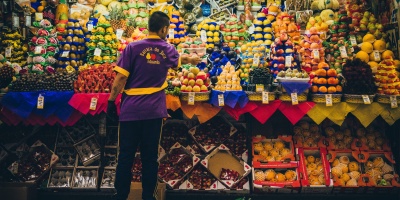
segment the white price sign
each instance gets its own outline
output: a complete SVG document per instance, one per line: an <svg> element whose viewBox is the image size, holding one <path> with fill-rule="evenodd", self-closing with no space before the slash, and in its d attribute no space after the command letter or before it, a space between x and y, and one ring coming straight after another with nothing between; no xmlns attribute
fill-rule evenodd
<svg viewBox="0 0 400 200"><path fill-rule="evenodd" d="M96 110L98 99L94 97L92 98L91 99L90 106L90 110Z"/></svg>
<svg viewBox="0 0 400 200"><path fill-rule="evenodd" d="M37 54L41 54L42 50L42 46L36 46L35 49L34 53Z"/></svg>
<svg viewBox="0 0 400 200"><path fill-rule="evenodd" d="M69 51L63 51L63 54L62 52L61 57L68 57L69 53Z"/></svg>
<svg viewBox="0 0 400 200"><path fill-rule="evenodd" d="M265 91L263 91L262 94L262 104L269 104L269 93Z"/></svg>
<svg viewBox="0 0 400 200"><path fill-rule="evenodd" d="M291 93L292 105L298 105L298 98L297 93Z"/></svg>
<svg viewBox="0 0 400 200"><path fill-rule="evenodd" d="M175 36L174 31L174 29L169 29L169 37L168 38L170 39L174 39L174 34Z"/></svg>
<svg viewBox="0 0 400 200"><path fill-rule="evenodd" d="M224 105L224 95L223 94L219 94L218 97L218 103L220 107L223 107Z"/></svg>
<svg viewBox="0 0 400 200"><path fill-rule="evenodd" d="M99 48L96 48L94 52L94 56L100 56L102 52L103 51Z"/></svg>
<svg viewBox="0 0 400 200"><path fill-rule="evenodd" d="M291 67L292 65L292 56L286 56L285 59L285 67Z"/></svg>
<svg viewBox="0 0 400 200"><path fill-rule="evenodd" d="M397 97L393 95L391 97L390 95L390 100L391 108L397 108L398 106Z"/></svg>
<svg viewBox="0 0 400 200"><path fill-rule="evenodd" d="M125 31L121 29L117 29L116 32L116 37L119 41L121 39L124 32Z"/></svg>
<svg viewBox="0 0 400 200"><path fill-rule="evenodd" d="M339 48L340 52L342 58L348 58L348 56L347 51L345 46L342 46Z"/></svg>
<svg viewBox="0 0 400 200"><path fill-rule="evenodd" d="M370 99L368 95L362 95L362 97L365 105L366 104L371 104L371 103Z"/></svg>
<svg viewBox="0 0 400 200"><path fill-rule="evenodd" d="M31 25L31 15L27 15L26 17L25 15L25 25L28 27L32 26Z"/></svg>
<svg viewBox="0 0 400 200"><path fill-rule="evenodd" d="M12 47L7 47L5 50L5 57L11 57Z"/></svg>
<svg viewBox="0 0 400 200"><path fill-rule="evenodd" d="M374 60L377 61L381 61L381 56L379 51L374 51L374 55L373 53L374 57Z"/></svg>
<svg viewBox="0 0 400 200"><path fill-rule="evenodd" d="M92 31L94 27L93 28L93 24L88 24L87 27L88 31Z"/></svg>
<svg viewBox="0 0 400 200"><path fill-rule="evenodd" d="M253 61L253 66L258 66L260 62L260 58L259 55L255 55L257 56L254 56Z"/></svg>
<svg viewBox="0 0 400 200"><path fill-rule="evenodd" d="M269 59L270 59L271 55L270 57L271 53L269 50L266 54L266 58Z"/></svg>
<svg viewBox="0 0 400 200"><path fill-rule="evenodd" d="M18 28L20 27L19 21L19 17L17 16L13 16L12 20L13 18L13 27Z"/></svg>
<svg viewBox="0 0 400 200"><path fill-rule="evenodd" d="M37 109L43 109L44 107L44 95L43 97L40 93L37 101Z"/></svg>
<svg viewBox="0 0 400 200"><path fill-rule="evenodd" d="M313 58L316 59L320 59L319 51L317 50L313 50Z"/></svg>
<svg viewBox="0 0 400 200"><path fill-rule="evenodd" d="M326 106L332 106L333 105L332 98L332 94L326 94L325 96L326 102Z"/></svg>
<svg viewBox="0 0 400 200"><path fill-rule="evenodd" d="M350 41L352 46L357 46L357 42L355 36L350 36Z"/></svg>
<svg viewBox="0 0 400 200"><path fill-rule="evenodd" d="M202 42L206 42L207 40L207 35L205 30L202 30L200 35L201 37Z"/></svg>
<svg viewBox="0 0 400 200"><path fill-rule="evenodd" d="M188 105L194 105L195 99L195 93L193 92L189 92L188 95Z"/></svg>
<svg viewBox="0 0 400 200"><path fill-rule="evenodd" d="M43 18L43 13L41 13L37 12L36 14L35 12L35 20L37 21L41 21Z"/></svg>

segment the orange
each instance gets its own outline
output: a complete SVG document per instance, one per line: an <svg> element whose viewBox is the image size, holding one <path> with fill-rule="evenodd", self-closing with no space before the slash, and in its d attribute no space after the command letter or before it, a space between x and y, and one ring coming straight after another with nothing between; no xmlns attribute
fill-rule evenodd
<svg viewBox="0 0 400 200"><path fill-rule="evenodd" d="M325 86L322 86L319 88L319 92L323 93L327 93L327 88Z"/></svg>
<svg viewBox="0 0 400 200"><path fill-rule="evenodd" d="M336 91L338 92L342 92L342 87L339 85L336 86Z"/></svg>
<svg viewBox="0 0 400 200"><path fill-rule="evenodd" d="M337 87L331 86L328 88L328 93L335 93L337 91L336 88Z"/></svg>
<svg viewBox="0 0 400 200"><path fill-rule="evenodd" d="M44 6L38 6L37 11L39 12L43 12L44 8Z"/></svg>

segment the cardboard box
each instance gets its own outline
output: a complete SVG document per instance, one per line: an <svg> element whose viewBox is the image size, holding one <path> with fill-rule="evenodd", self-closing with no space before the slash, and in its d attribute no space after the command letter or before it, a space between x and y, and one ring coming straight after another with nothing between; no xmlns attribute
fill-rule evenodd
<svg viewBox="0 0 400 200"><path fill-rule="evenodd" d="M209 154L206 158L201 161L201 164L205 167L221 182L228 188L230 188L237 183L246 176L251 173L251 167L246 163L231 153L228 148L224 145L220 145L220 146ZM233 170L239 173L239 177L236 181L228 180L222 180L220 177L221 171L223 168L226 169Z"/></svg>
<svg viewBox="0 0 400 200"><path fill-rule="evenodd" d="M316 149L302 148L297 148L296 151L299 158L299 168L301 176L302 193L329 193L332 191L333 187L333 181L330 176L330 165L328 160L327 159L327 152L325 148ZM307 157L312 155L315 159L319 158L322 166L322 172L324 176L324 182L320 185L312 185L311 180L309 180L310 174L308 173L307 166Z"/></svg>
<svg viewBox="0 0 400 200"><path fill-rule="evenodd" d="M0 183L0 193L1 199L10 200L36 200L37 198L37 193L36 184L34 183Z"/></svg>
<svg viewBox="0 0 400 200"><path fill-rule="evenodd" d="M132 182L130 192L127 200L142 200L142 183L140 182ZM157 193L158 195L157 200L166 200L165 192L166 190L166 184L164 183L158 183L157 189Z"/></svg>
<svg viewBox="0 0 400 200"><path fill-rule="evenodd" d="M271 168L271 166L269 166L269 163L276 163L272 165L279 165L279 163L292 161L296 160L295 159L294 145L292 140L292 136L279 136L278 139L267 139L266 137L262 136L255 136L257 137L253 137L252 142L253 167L258 168ZM281 142L284 144L284 148L285 148L289 149L290 153L283 157L281 157L281 159L277 161L269 161L263 156L258 152L254 149L255 144L260 144L260 142L263 146L265 142L269 142L273 144L277 142Z"/></svg>

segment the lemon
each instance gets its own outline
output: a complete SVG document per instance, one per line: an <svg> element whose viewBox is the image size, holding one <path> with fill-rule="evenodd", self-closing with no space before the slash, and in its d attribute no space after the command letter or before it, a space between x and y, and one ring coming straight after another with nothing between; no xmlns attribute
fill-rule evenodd
<svg viewBox="0 0 400 200"><path fill-rule="evenodd" d="M204 25L200 23L197 27L198 30L201 30L203 26Z"/></svg>
<svg viewBox="0 0 400 200"><path fill-rule="evenodd" d="M207 34L208 37L213 37L214 34L212 33L214 32L208 31Z"/></svg>
<svg viewBox="0 0 400 200"><path fill-rule="evenodd" d="M219 32L214 32L214 37L219 37Z"/></svg>
<svg viewBox="0 0 400 200"><path fill-rule="evenodd" d="M207 30L205 31L209 30L209 25L208 24L204 24L202 27L202 29Z"/></svg>
<svg viewBox="0 0 400 200"><path fill-rule="evenodd" d="M209 30L212 31L213 31L217 28L215 26L211 24L210 26L209 24Z"/></svg>
<svg viewBox="0 0 400 200"><path fill-rule="evenodd" d="M369 54L372 53L372 52L374 48L372 44L368 42L363 42L361 45L361 50Z"/></svg>
<svg viewBox="0 0 400 200"><path fill-rule="evenodd" d="M383 51L386 49L386 42L382 40L376 40L373 45L374 50Z"/></svg>
<svg viewBox="0 0 400 200"><path fill-rule="evenodd" d="M391 50L387 50L382 53L382 58L384 59L388 59L389 57L394 58L394 54Z"/></svg>
<svg viewBox="0 0 400 200"><path fill-rule="evenodd" d="M368 53L367 53L364 51L360 51L356 54L356 58L358 58L362 60L363 61L368 63L369 61L369 57Z"/></svg>
<svg viewBox="0 0 400 200"><path fill-rule="evenodd" d="M219 37L214 37L213 39L214 43L216 43L221 40L220 39Z"/></svg>
<svg viewBox="0 0 400 200"><path fill-rule="evenodd" d="M208 37L207 40L207 42L211 42L209 43L213 42L213 38L212 37Z"/></svg>

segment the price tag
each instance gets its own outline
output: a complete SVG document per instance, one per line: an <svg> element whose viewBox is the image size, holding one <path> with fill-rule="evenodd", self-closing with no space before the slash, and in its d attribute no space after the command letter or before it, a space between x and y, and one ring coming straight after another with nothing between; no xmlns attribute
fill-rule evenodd
<svg viewBox="0 0 400 200"><path fill-rule="evenodd" d="M317 50L313 50L313 58L316 59L320 59L319 51Z"/></svg>
<svg viewBox="0 0 400 200"><path fill-rule="evenodd" d="M201 38L202 42L206 42L207 40L207 35L205 30L202 30L201 33Z"/></svg>
<svg viewBox="0 0 400 200"><path fill-rule="evenodd" d="M254 55L253 62L253 66L258 66L260 62L260 60L259 55L255 56Z"/></svg>
<svg viewBox="0 0 400 200"><path fill-rule="evenodd" d="M396 96L390 96L391 109L392 108L397 108L398 107L397 98Z"/></svg>
<svg viewBox="0 0 400 200"><path fill-rule="evenodd" d="M297 93L291 93L292 105L298 105L298 98Z"/></svg>
<svg viewBox="0 0 400 200"><path fill-rule="evenodd" d="M42 46L36 46L35 49L34 53L35 51L35 54L41 54L42 50Z"/></svg>
<svg viewBox="0 0 400 200"><path fill-rule="evenodd" d="M291 67L292 63L292 56L286 56L285 59L285 66L287 67Z"/></svg>
<svg viewBox="0 0 400 200"><path fill-rule="evenodd" d="M264 85L262 84L256 84L256 92L263 92L264 90Z"/></svg>
<svg viewBox="0 0 400 200"><path fill-rule="evenodd" d="M357 46L357 42L355 36L350 36L350 41L352 46Z"/></svg>
<svg viewBox="0 0 400 200"><path fill-rule="evenodd" d="M69 51L63 51L63 54L62 52L61 57L68 57L69 53Z"/></svg>
<svg viewBox="0 0 400 200"><path fill-rule="evenodd" d="M269 93L265 91L263 91L262 94L262 104L269 104Z"/></svg>
<svg viewBox="0 0 400 200"><path fill-rule="evenodd" d="M352 46L350 49L351 54L352 53L354 52L354 48Z"/></svg>
<svg viewBox="0 0 400 200"><path fill-rule="evenodd" d="M5 57L11 57L11 55L12 47L7 47L5 50Z"/></svg>
<svg viewBox="0 0 400 200"><path fill-rule="evenodd" d="M332 94L327 94L325 95L326 101L326 106L332 106L333 105L332 98Z"/></svg>
<svg viewBox="0 0 400 200"><path fill-rule="evenodd" d="M218 103L220 107L224 106L224 95L223 94L219 94L218 97Z"/></svg>
<svg viewBox="0 0 400 200"><path fill-rule="evenodd" d="M381 59L380 52L378 51L374 51L374 60L376 61L380 61Z"/></svg>
<svg viewBox="0 0 400 200"><path fill-rule="evenodd" d="M266 53L266 58L269 59L270 59L271 55L270 57L271 52L270 51Z"/></svg>
<svg viewBox="0 0 400 200"><path fill-rule="evenodd" d="M90 106L90 110L96 110L97 104L98 99L94 97L92 98L91 99Z"/></svg>
<svg viewBox="0 0 400 200"><path fill-rule="evenodd" d="M188 97L188 105L194 105L195 99L195 93L193 92L189 92Z"/></svg>
<svg viewBox="0 0 400 200"><path fill-rule="evenodd" d="M19 17L17 16L13 16L12 20L13 18L13 27L18 28L20 27L19 21Z"/></svg>
<svg viewBox="0 0 400 200"><path fill-rule="evenodd" d="M370 99L368 95L362 95L362 97L365 105L366 104L371 104L371 103Z"/></svg>
<svg viewBox="0 0 400 200"><path fill-rule="evenodd" d="M121 29L117 29L116 32L116 37L119 41L121 39L124 32L125 31Z"/></svg>
<svg viewBox="0 0 400 200"><path fill-rule="evenodd" d="M347 51L345 46L342 46L339 48L340 52L342 58L348 58Z"/></svg>
<svg viewBox="0 0 400 200"><path fill-rule="evenodd" d="M38 12L36 13L35 14L35 21L41 21L43 18L43 13Z"/></svg>
<svg viewBox="0 0 400 200"><path fill-rule="evenodd" d="M44 107L44 98L40 93L37 101L37 109L43 109Z"/></svg>
<svg viewBox="0 0 400 200"><path fill-rule="evenodd" d="M29 15L25 16L25 25L28 27L32 26L31 25L31 17L32 16Z"/></svg>
<svg viewBox="0 0 400 200"><path fill-rule="evenodd" d="M174 39L174 34L175 36L174 31L174 29L169 29L169 37L168 38L170 39Z"/></svg>
<svg viewBox="0 0 400 200"><path fill-rule="evenodd" d="M93 28L93 24L88 24L87 27L88 31L92 31L94 27Z"/></svg>
<svg viewBox="0 0 400 200"><path fill-rule="evenodd" d="M102 52L103 51L99 48L96 48L94 52L94 56L100 56Z"/></svg>

